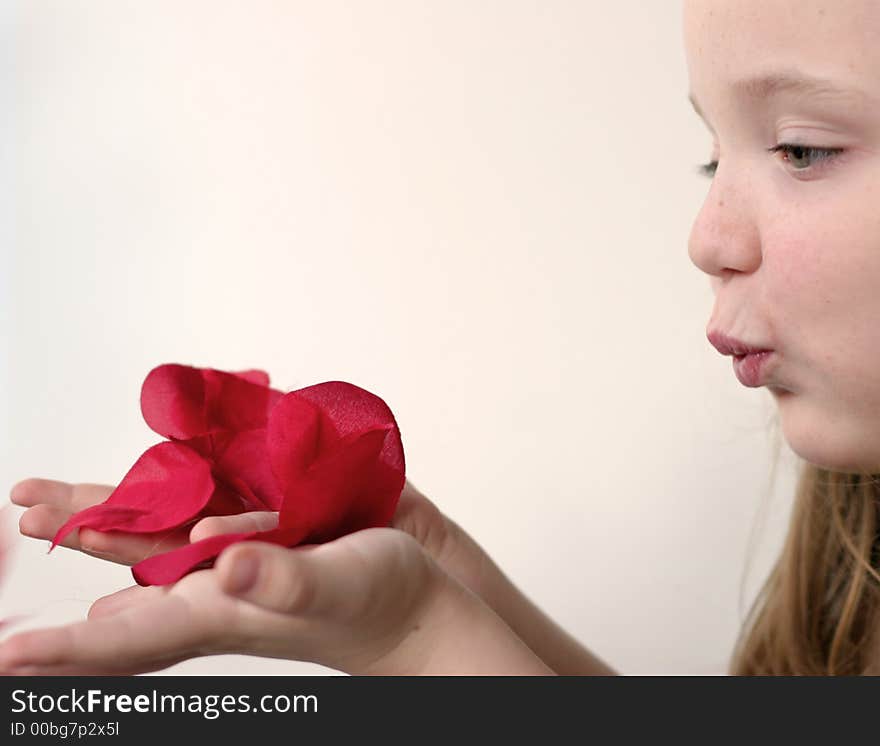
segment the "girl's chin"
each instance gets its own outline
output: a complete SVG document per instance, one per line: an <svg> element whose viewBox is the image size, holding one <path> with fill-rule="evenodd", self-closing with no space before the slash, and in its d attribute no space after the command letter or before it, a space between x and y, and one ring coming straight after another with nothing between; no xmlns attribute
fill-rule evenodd
<svg viewBox="0 0 880 746"><path fill-rule="evenodd" d="M766 388L770 391L773 396L777 398L781 398L792 395L793 391L790 389L782 386L774 385L768 385Z"/></svg>

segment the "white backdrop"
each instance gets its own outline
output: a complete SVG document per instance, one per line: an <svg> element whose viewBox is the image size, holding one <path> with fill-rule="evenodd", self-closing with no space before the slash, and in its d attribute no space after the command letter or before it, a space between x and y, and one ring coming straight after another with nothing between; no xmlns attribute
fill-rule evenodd
<svg viewBox="0 0 880 746"><path fill-rule="evenodd" d="M678 3L626 1L403 0L239 1L30 0L3 3L1 189L3 384L1 488L29 476L116 483L155 436L138 412L139 385L150 368L165 361L229 369L261 367L285 390L331 379L349 380L385 398L399 420L411 479L487 548L509 575L548 613L624 674L722 673L742 616L780 544L793 486L794 456L784 447L778 482L769 481L773 403L768 391L743 389L704 336L713 301L708 280L687 259L687 233L709 185L693 169L710 155L711 138L689 107ZM129 569L18 537L10 575L0 591L0 614L32 612L26 627L81 619L93 599L131 583ZM315 664L226 656L188 661L168 673L334 673ZM741 596L749 534L758 507L769 498L770 513Z"/></svg>

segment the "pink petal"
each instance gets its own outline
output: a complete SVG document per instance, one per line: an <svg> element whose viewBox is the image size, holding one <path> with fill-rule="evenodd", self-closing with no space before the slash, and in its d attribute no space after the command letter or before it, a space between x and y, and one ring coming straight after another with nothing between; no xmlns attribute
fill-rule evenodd
<svg viewBox="0 0 880 746"><path fill-rule="evenodd" d="M178 441L192 448L212 464L215 481L223 482L236 491L243 500L243 510L280 510L282 494L271 468L266 443L266 428L241 432L225 431Z"/></svg>
<svg viewBox="0 0 880 746"><path fill-rule="evenodd" d="M352 434L343 439L332 451L324 455L305 472L288 484L288 491L279 518L279 526L306 524L310 530L306 540L310 543L322 543L364 528L388 526L393 516L405 481L403 473L390 467L380 459L380 455L392 430L389 425L360 434Z"/></svg>
<svg viewBox="0 0 880 746"><path fill-rule="evenodd" d="M349 383L340 381L331 381L300 389L294 393L318 406L342 438L377 428L390 427L378 460L392 472L398 472L400 476L400 492L404 485L405 461L400 432L394 415L384 400L369 391Z"/></svg>
<svg viewBox="0 0 880 746"><path fill-rule="evenodd" d="M155 529L138 529L138 520L144 520L149 521L153 515L150 511L121 505L108 505L107 502L91 506L75 513L58 530L52 540L49 551L55 548L70 532L81 527L86 527L104 531L115 530L138 532L143 531L151 531Z"/></svg>
<svg viewBox="0 0 880 746"><path fill-rule="evenodd" d="M290 392L282 397L270 413L266 431L266 442L271 466L283 494L287 493L286 486L294 481L312 465L322 452L331 448L341 439L333 423L318 406L295 392Z"/></svg>
<svg viewBox="0 0 880 746"><path fill-rule="evenodd" d="M337 433L341 437L358 432L362 432L381 425L393 424L396 430L396 421L388 405L378 396L351 383L340 381L329 381L289 392L317 406L333 425ZM392 455L402 463L403 451L391 440L388 445L388 457Z"/></svg>
<svg viewBox="0 0 880 746"><path fill-rule="evenodd" d="M225 430L249 430L265 427L268 413L283 393L261 384L264 379L268 384L268 376L261 371L247 371L237 374L206 368L198 368L174 364L166 364L155 368L146 376L141 393L141 410L147 424L157 433L171 439L183 440Z"/></svg>
<svg viewBox="0 0 880 746"><path fill-rule="evenodd" d="M247 371L232 372L232 374L242 378L256 385L267 387L269 386L270 380L268 373L264 371L256 369L246 370Z"/></svg>
<svg viewBox="0 0 880 746"><path fill-rule="evenodd" d="M209 501L201 511L187 522L196 522L199 518L207 516L228 515L236 514L262 508L254 508L255 502L242 495L240 491L220 478L216 473L212 472L215 485L215 489Z"/></svg>
<svg viewBox="0 0 880 746"><path fill-rule="evenodd" d="M213 459L215 475L237 489L250 503L249 510L279 510L282 503L282 493L272 469L267 446L267 428L214 435L214 446Z"/></svg>
<svg viewBox="0 0 880 746"><path fill-rule="evenodd" d="M405 463L399 429L391 411L379 397L347 382L331 381L284 394L268 388L268 377L261 370L233 373L168 364L152 370L143 386L141 402L145 419L154 430L175 440L211 471L213 490L175 526L195 516L261 508L280 510L279 528L268 531L216 536L143 561L132 568L134 579L141 585L172 583L193 570L210 565L226 545L245 540L268 541L286 546L327 541L360 529L390 524L405 481ZM115 518L138 526L147 518L122 511ZM144 500L133 500L122 506L132 511L145 509ZM163 505L159 512L168 512L169 506Z"/></svg>
<svg viewBox="0 0 880 746"><path fill-rule="evenodd" d="M302 540L304 530L299 527L278 528L259 532L248 532L217 535L163 554L152 556L132 566L132 573L135 580L140 586L163 585L175 582L190 572L210 566L214 560L227 546L240 541L255 540L269 542L288 547L294 546Z"/></svg>
<svg viewBox="0 0 880 746"><path fill-rule="evenodd" d="M193 450L182 443L164 442L151 447L138 459L106 501L75 513L55 534L50 547L50 551L74 529L85 526L100 531L119 530L134 533L147 533L161 531L182 525L202 511L216 490L209 463Z"/></svg>
<svg viewBox="0 0 880 746"><path fill-rule="evenodd" d="M309 541L326 541L362 528L389 525L405 481L405 465L399 430L390 408L378 397L350 383L332 381L291 392L282 397L270 414L267 432L267 442L272 466L284 495L280 518L282 527L292 521L309 526Z"/></svg>

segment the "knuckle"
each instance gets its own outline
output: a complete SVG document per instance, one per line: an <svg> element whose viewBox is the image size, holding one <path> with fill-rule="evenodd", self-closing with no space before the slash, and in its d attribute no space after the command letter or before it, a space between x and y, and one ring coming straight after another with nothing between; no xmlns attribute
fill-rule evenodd
<svg viewBox="0 0 880 746"><path fill-rule="evenodd" d="M317 581L314 574L305 570L302 563L287 563L278 570L284 575L278 584L280 590L279 597L279 604L288 614L302 614L313 608L317 595Z"/></svg>
<svg viewBox="0 0 880 746"><path fill-rule="evenodd" d="M246 621L246 616L239 605L231 604L224 607L221 613L211 614L205 621L201 642L198 647L203 654L211 654L217 652L240 653L247 649L249 643L254 635Z"/></svg>
<svg viewBox="0 0 880 746"><path fill-rule="evenodd" d="M51 646L45 645L39 630L28 632L23 632L4 643L6 650L5 656L12 666L29 664L38 661L40 665L56 665L65 662L66 657L65 648L57 645Z"/></svg>
<svg viewBox="0 0 880 746"><path fill-rule="evenodd" d="M119 552L119 548L115 544L113 539L98 531L91 530L89 538L78 540L78 547L81 552L110 561L119 562L123 562L123 556Z"/></svg>
<svg viewBox="0 0 880 746"><path fill-rule="evenodd" d="M450 530L447 518L434 503L423 497L405 504L400 520L394 526L411 536L433 556L438 557L444 553L449 540Z"/></svg>
<svg viewBox="0 0 880 746"><path fill-rule="evenodd" d="M92 603L87 613L87 619L91 619L99 617L105 612L105 608L106 604L101 598Z"/></svg>
<svg viewBox="0 0 880 746"><path fill-rule="evenodd" d="M9 665L16 666L28 660L29 656L29 652L33 647L30 641L30 635L25 632L15 636L4 643L5 651L4 656Z"/></svg>
<svg viewBox="0 0 880 746"><path fill-rule="evenodd" d="M101 532L83 527L79 529L79 541L80 549L87 552L104 553L108 550L109 538Z"/></svg>
<svg viewBox="0 0 880 746"><path fill-rule="evenodd" d="M278 526L279 513L275 512L260 511L248 514L253 529L260 531L269 530Z"/></svg>

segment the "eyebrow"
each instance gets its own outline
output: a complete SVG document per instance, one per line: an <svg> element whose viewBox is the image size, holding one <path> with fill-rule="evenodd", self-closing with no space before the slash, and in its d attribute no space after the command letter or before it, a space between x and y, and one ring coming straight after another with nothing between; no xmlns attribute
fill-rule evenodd
<svg viewBox="0 0 880 746"><path fill-rule="evenodd" d="M836 98L867 99L867 95L859 89L847 87L830 79L810 76L792 71L783 71L754 76L735 81L731 86L733 90L742 96L754 98L766 98L779 93L786 92L801 95L810 95ZM693 93L688 93L688 99L696 112L705 120L706 118Z"/></svg>

